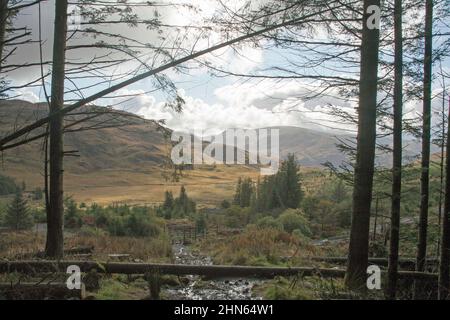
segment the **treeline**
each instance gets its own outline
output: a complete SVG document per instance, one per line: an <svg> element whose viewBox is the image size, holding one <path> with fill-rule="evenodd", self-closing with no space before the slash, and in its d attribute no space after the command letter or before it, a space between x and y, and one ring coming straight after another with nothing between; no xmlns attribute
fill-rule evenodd
<svg viewBox="0 0 450 320"><path fill-rule="evenodd" d="M20 184L17 183L13 178L3 175L0 174L0 196L5 196L15 194L18 192L25 192L27 188L25 181L24 181ZM32 191L30 191L33 200L42 200L44 191L39 186Z"/></svg>
<svg viewBox="0 0 450 320"><path fill-rule="evenodd" d="M0 195L6 195L13 194L22 189L21 188L21 187L16 184L15 180L11 178L0 174Z"/></svg>
<svg viewBox="0 0 450 320"><path fill-rule="evenodd" d="M82 202L79 206L72 198L66 198L64 204L64 221L66 229L77 230L86 234L91 234L106 233L113 236L154 237L160 235L163 230L164 225L164 221L157 217L155 208L145 206L131 206L124 204L116 204L103 207L94 203L88 206ZM11 230L29 230L37 223L46 223L46 218L45 209L39 208L31 208L27 201L21 192L17 192L14 198L9 205L4 208L0 208L0 224L5 227Z"/></svg>
<svg viewBox="0 0 450 320"><path fill-rule="evenodd" d="M258 179L256 184L249 178L240 178L237 184L236 190L233 201L233 205L238 205L242 207L251 207L257 212L261 212L271 210L278 208L290 208L294 209L298 208L301 202L303 195L301 188L300 169L294 155L289 155L286 161L282 161L279 171L274 175L264 177L262 181Z"/></svg>
<svg viewBox="0 0 450 320"><path fill-rule="evenodd" d="M165 192L165 198L163 204L157 208L157 215L164 218L169 220L173 218L185 218L191 215L196 213L196 204L193 200L189 198L184 186L182 186L178 197L174 198L173 194L170 190Z"/></svg>
<svg viewBox="0 0 450 320"><path fill-rule="evenodd" d="M300 173L300 168L294 155L289 155L287 159L283 161L277 174L265 177L261 180L255 181L247 177L238 180L232 203L227 200L223 201L221 205L225 215L221 218L225 226L239 228L244 227L249 224L255 224L261 227L271 227L291 233L294 229L304 230L298 234L320 238L334 236L341 231L347 231L351 223L351 200L349 188L344 181L332 176L323 176L315 178L319 184L317 188L307 193L302 190L303 179ZM213 219L219 219L217 213Z"/></svg>

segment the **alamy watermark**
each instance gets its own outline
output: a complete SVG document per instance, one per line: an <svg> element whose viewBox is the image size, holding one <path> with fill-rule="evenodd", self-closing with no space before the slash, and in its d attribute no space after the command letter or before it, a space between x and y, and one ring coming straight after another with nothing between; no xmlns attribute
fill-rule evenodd
<svg viewBox="0 0 450 320"><path fill-rule="evenodd" d="M367 9L367 13L371 15L367 18L367 28L371 30L378 29L380 29L381 19L381 8L377 5L369 5Z"/></svg>
<svg viewBox="0 0 450 320"><path fill-rule="evenodd" d="M379 266L375 265L371 265L367 268L367 272L368 276L366 284L368 289L371 290L381 290L381 270Z"/></svg>
<svg viewBox="0 0 450 320"><path fill-rule="evenodd" d="M81 278L81 270L79 266L75 265L69 265L66 272L69 276L66 281L66 285L69 290L81 290L81 283L82 285Z"/></svg>
<svg viewBox="0 0 450 320"><path fill-rule="evenodd" d="M171 154L171 159L173 163L177 165L188 164L200 165L201 164L253 165L261 165L261 175L268 175L274 174L279 170L280 158L279 129L259 129L255 130L229 129L220 134L213 135L203 130L196 130L192 133L177 132L173 131L171 139L177 143L173 148Z"/></svg>

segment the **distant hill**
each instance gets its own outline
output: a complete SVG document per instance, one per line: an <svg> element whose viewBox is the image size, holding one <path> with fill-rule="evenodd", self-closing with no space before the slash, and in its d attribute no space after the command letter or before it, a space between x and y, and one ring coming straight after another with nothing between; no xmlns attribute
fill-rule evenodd
<svg viewBox="0 0 450 320"><path fill-rule="evenodd" d="M77 127L84 127L99 123L103 126L121 125L125 121L131 125L69 133L65 135L65 150L75 150L79 151L80 158L68 157L67 161L66 170L72 173L78 174L101 170L112 170L123 169L141 171L150 166L153 167L162 165L169 152L169 141L164 138L163 130L156 124L125 112L120 112L113 115L103 115L88 123ZM345 156L335 147L339 139L355 139L349 135L337 135L330 133L297 127L273 127L280 130L280 149L281 157L285 158L290 153L295 154L300 164L304 166L317 167L328 161L336 165L345 160ZM44 104L34 104L17 100L0 101L0 137L12 131L14 127L20 127L46 115L48 107ZM18 170L22 167L29 169L36 169L41 168L42 142L38 142L15 149L10 150L4 154L3 161L4 169ZM414 141L405 141L405 156L412 156L420 153L420 144ZM391 162L391 155L379 155L378 163L388 166ZM109 110L101 107L87 107L92 112L104 112ZM380 142L390 146L390 138L385 138ZM69 120L79 119L81 115L69 116Z"/></svg>
<svg viewBox="0 0 450 320"><path fill-rule="evenodd" d="M98 113L98 117L86 123L73 126L69 129L89 128L90 130L65 133L65 151L76 150L79 157L65 157L65 183L69 194L74 194L84 201L111 201L133 199L137 201L161 199L168 182L161 177L170 151L169 139L165 138L164 132L159 125L151 121L147 121L133 114L117 111L112 114L105 114L109 109L91 106L77 111L77 113L67 118L67 122L72 122L86 116L81 113L88 111ZM337 166L346 158L336 147L337 140L335 135L329 133L296 127L280 127L280 157L284 158L290 153L294 153L303 167L319 167L328 160ZM28 187L42 186L43 161L42 140L5 151L2 155L0 174L15 178L18 183L25 180ZM209 168L200 168L191 173L189 177L177 184L171 185L176 191L180 183L195 185L200 197L214 198L213 192L219 192L218 198L224 199L221 192L232 193L238 176L245 174L258 175L259 169L253 166L223 166L215 169ZM14 128L19 128L47 115L47 104L37 104L16 100L0 101L0 138L12 132ZM413 141L406 141L405 154L412 155L419 153L420 145ZM391 155L387 154L379 158L379 162L387 166L391 164ZM201 184L217 186L204 189L200 189ZM94 126L108 127L100 130L92 130ZM343 140L352 136L338 136ZM385 144L390 144L390 140L385 138Z"/></svg>
<svg viewBox="0 0 450 320"><path fill-rule="evenodd" d="M336 147L337 140L335 135L318 131L296 127L277 127L280 131L280 151L282 158L286 158L288 154L295 154L300 164L306 166L319 166L328 161L336 165L340 164L346 158ZM341 138L345 138L345 136L341 136Z"/></svg>
<svg viewBox="0 0 450 320"><path fill-rule="evenodd" d="M108 127L100 130L91 129L83 131L66 133L64 139L65 151L76 151L80 157L66 157L65 171L72 174L94 174L100 171L124 169L138 171L145 171L149 168L161 165L164 161L167 150L166 142L163 133L155 123L138 118L133 115L122 112L111 114L106 114L108 109L100 107L86 107L79 110L76 115L68 117L68 122L76 121L87 116L78 114L86 111L98 113L98 117L87 122L73 126L68 130L77 130L94 126ZM0 101L0 117L1 121L0 136L13 132L14 127L19 128L40 118L44 117L47 113L47 106L43 104L36 104L15 100L9 101ZM42 171L42 138L41 140L6 151L3 156L2 172L16 176L23 172L30 172L34 176ZM43 132L38 130L32 134ZM126 122L127 126L123 126Z"/></svg>
<svg viewBox="0 0 450 320"><path fill-rule="evenodd" d="M330 162L335 165L338 165L347 158L340 152L336 146L340 140L348 143L349 141L356 142L356 137L351 135L336 134L297 127L277 127L280 131L280 143L281 155L284 159L290 153L295 154L300 164L307 166L319 166L326 162ZM403 146L403 152L404 162L407 163L414 161L416 156L420 154L421 146L420 142L408 137L404 137ZM392 153L377 151L377 165L390 167L392 163ZM392 137L386 137L378 140L377 143L384 146L392 146ZM437 147L432 147L432 152L438 152Z"/></svg>

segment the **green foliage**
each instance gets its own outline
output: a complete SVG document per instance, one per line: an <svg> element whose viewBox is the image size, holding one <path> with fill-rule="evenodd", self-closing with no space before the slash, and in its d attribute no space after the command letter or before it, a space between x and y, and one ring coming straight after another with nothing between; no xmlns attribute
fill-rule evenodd
<svg viewBox="0 0 450 320"><path fill-rule="evenodd" d="M12 194L16 193L20 189L12 178L6 176L0 175L0 195L5 195Z"/></svg>
<svg viewBox="0 0 450 320"><path fill-rule="evenodd" d="M196 213L196 204L193 200L188 197L186 190L183 185L180 190L179 198L174 199L172 192L166 191L165 194L165 200L162 206L157 208L157 215L164 218L168 220L174 218L184 218L192 215Z"/></svg>
<svg viewBox="0 0 450 320"><path fill-rule="evenodd" d="M182 186L180 190L180 194L178 198L176 199L175 200L175 209L176 217L180 217L181 218L189 215L196 212L196 203L188 197L186 190L184 186Z"/></svg>
<svg viewBox="0 0 450 320"><path fill-rule="evenodd" d="M46 211L45 208L35 208L33 209L32 210L32 214L35 222L38 223L46 223L47 221Z"/></svg>
<svg viewBox="0 0 450 320"><path fill-rule="evenodd" d="M77 213L69 216L88 218L93 221L95 226L82 226L82 218L81 221L82 230L89 232L100 229L106 231L113 236L151 237L156 237L161 234L163 223L156 215L155 210L146 206L140 206L132 207L125 205L114 204L107 207L102 207L94 203L88 208L82 216L81 209L77 209L76 203L73 205L71 201L68 201L68 208L73 208L68 211Z"/></svg>
<svg viewBox="0 0 450 320"><path fill-rule="evenodd" d="M312 226L313 233L322 236L330 236L336 233L338 228L348 228L351 223L351 214L352 210L351 201L351 195L348 191L344 181L338 179L328 178L321 180L321 186L316 189L314 193L310 194L303 199L301 206Z"/></svg>
<svg viewBox="0 0 450 320"><path fill-rule="evenodd" d="M234 197L233 204L243 207L251 207L253 213L270 211L279 208L290 208L295 209L299 207L303 197L303 193L301 187L301 181L299 172L300 168L294 155L289 155L287 160L282 162L280 169L275 175L263 177L265 178L261 181L258 179L256 186L250 178L239 178Z"/></svg>
<svg viewBox="0 0 450 320"><path fill-rule="evenodd" d="M4 225L14 230L24 230L29 229L33 226L34 222L33 218L28 207L27 201L23 197L22 193L19 191L17 191L15 196L11 203L8 207L6 213L4 217Z"/></svg>
<svg viewBox="0 0 450 320"><path fill-rule="evenodd" d="M231 207L231 205L229 201L227 200L223 200L221 203L221 208L223 209L227 209Z"/></svg>
<svg viewBox="0 0 450 320"><path fill-rule="evenodd" d="M279 216L278 220L283 227L284 231L291 233L295 230L297 230L305 236L311 236L311 232L308 226L308 222L303 213L299 210L292 209L288 209Z"/></svg>
<svg viewBox="0 0 450 320"><path fill-rule="evenodd" d="M260 218L256 223L257 227L261 228L270 229L270 228L279 230L283 230L283 226L281 222L273 217L271 216L265 216L267 217Z"/></svg>
<svg viewBox="0 0 450 320"><path fill-rule="evenodd" d="M172 192L168 191L166 191L165 194L165 200L162 209L165 211L172 211L174 208L175 203L174 202L174 198Z"/></svg>
<svg viewBox="0 0 450 320"><path fill-rule="evenodd" d="M206 218L204 214L203 213L199 213L196 218L196 221L195 219L197 233L203 233L206 231L207 225Z"/></svg>
<svg viewBox="0 0 450 320"><path fill-rule="evenodd" d="M298 164L294 155L290 153L287 160L283 161L280 169L276 176L276 182L277 192L281 199L282 204L284 207L291 208L295 209L299 207L303 194L301 189L300 174L299 172L300 168Z"/></svg>
<svg viewBox="0 0 450 320"><path fill-rule="evenodd" d="M125 225L128 235L140 237L155 237L159 235L161 231L160 230L160 226L157 224L156 219L152 218L150 215L136 212L134 212L129 216L127 217Z"/></svg>
<svg viewBox="0 0 450 320"><path fill-rule="evenodd" d="M225 215L225 225L230 228L242 228L246 226L249 222L250 212L250 208L243 208L239 206L235 205L234 205L227 209L226 208Z"/></svg>
<svg viewBox="0 0 450 320"><path fill-rule="evenodd" d="M289 281L287 278L279 277L267 284L264 293L264 298L271 300L312 300L317 298L311 290L309 290L305 287L299 285L295 285L295 282Z"/></svg>
<svg viewBox="0 0 450 320"><path fill-rule="evenodd" d="M37 187L33 192L33 200L37 200L35 201L42 200L43 198L43 194L44 194L43 190L39 187Z"/></svg>
<svg viewBox="0 0 450 320"><path fill-rule="evenodd" d="M64 223L67 228L80 228L82 224L82 219L80 213L80 211L76 203L73 199L69 198L65 200L65 208L64 215L65 221Z"/></svg>
<svg viewBox="0 0 450 320"><path fill-rule="evenodd" d="M237 185L233 203L235 205L237 205L243 208L245 207L249 207L251 203L251 199L253 194L254 194L254 184L252 180L253 179L247 178L239 178Z"/></svg>
<svg viewBox="0 0 450 320"><path fill-rule="evenodd" d="M348 195L346 187L343 180L342 179L338 179L338 181L334 186L331 193L331 200L332 200L336 203L340 203L344 201L347 197Z"/></svg>

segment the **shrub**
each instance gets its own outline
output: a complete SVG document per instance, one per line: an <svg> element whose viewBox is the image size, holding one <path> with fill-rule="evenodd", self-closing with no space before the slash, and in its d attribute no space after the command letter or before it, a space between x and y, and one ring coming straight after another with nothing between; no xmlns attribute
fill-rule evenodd
<svg viewBox="0 0 450 320"><path fill-rule="evenodd" d="M79 235L85 237L94 237L94 238L102 236L106 236L107 232L102 229L97 228L95 227L84 225L80 228L79 233Z"/></svg>
<svg viewBox="0 0 450 320"><path fill-rule="evenodd" d="M34 217L34 221L37 223L46 223L47 221L46 211L45 208L36 208L32 210L32 216Z"/></svg>
<svg viewBox="0 0 450 320"><path fill-rule="evenodd" d="M127 235L127 231L124 217L118 216L113 216L108 222L107 229L110 235L117 236L125 236Z"/></svg>
<svg viewBox="0 0 450 320"><path fill-rule="evenodd" d="M249 221L250 212L250 208L241 208L240 206L234 205L225 211L225 223L227 227L232 228L241 228L245 226L246 226Z"/></svg>
<svg viewBox="0 0 450 320"><path fill-rule="evenodd" d="M207 225L206 224L206 219L204 214L202 213L200 213L196 218L196 229L197 233L204 233L206 230Z"/></svg>
<svg viewBox="0 0 450 320"><path fill-rule="evenodd" d="M43 198L43 190L40 187L36 188L33 192L33 200L37 200L36 201L44 199Z"/></svg>
<svg viewBox="0 0 450 320"><path fill-rule="evenodd" d="M283 230L283 226L281 222L274 218L270 216L265 216L267 217L260 218L256 223L257 227L264 229L264 228L268 229L270 228L279 230Z"/></svg>
<svg viewBox="0 0 450 320"><path fill-rule="evenodd" d="M76 203L74 200L69 198L65 202L65 212L64 210L65 225L68 228L80 228L82 224L82 220L81 217L80 212Z"/></svg>
<svg viewBox="0 0 450 320"><path fill-rule="evenodd" d="M223 200L221 203L221 208L226 209L230 208L231 206L230 202L227 200Z"/></svg>
<svg viewBox="0 0 450 320"><path fill-rule="evenodd" d="M283 228L286 232L291 233L295 230L299 230L302 234L306 236L310 236L311 232L309 228L307 220L303 214L300 210L291 209L287 209L281 214L277 220L282 224Z"/></svg>
<svg viewBox="0 0 450 320"><path fill-rule="evenodd" d="M126 224L127 234L132 236L143 237L154 237L158 236L160 232L160 228L156 225L156 219L153 219L149 216L134 213L130 215L127 219Z"/></svg>

